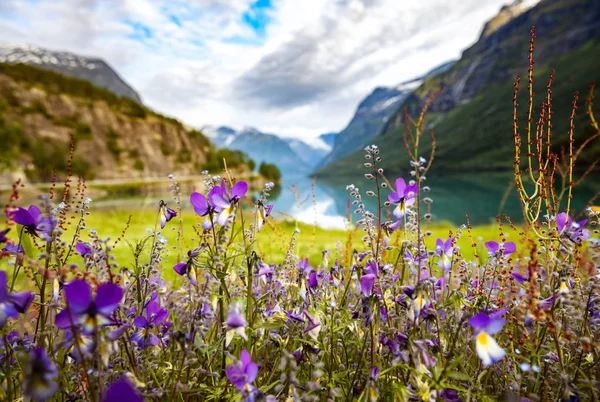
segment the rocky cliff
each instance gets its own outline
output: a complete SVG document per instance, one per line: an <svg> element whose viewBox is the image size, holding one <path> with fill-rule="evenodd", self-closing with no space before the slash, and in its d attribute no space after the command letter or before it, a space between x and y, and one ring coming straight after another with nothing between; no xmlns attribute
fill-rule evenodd
<svg viewBox="0 0 600 402"><path fill-rule="evenodd" d="M109 179L163 176L175 171L180 175L199 174L211 150L210 142L198 131L187 129L179 121L161 115L127 98L118 97L87 82L25 65L0 64L0 141L5 145L0 152L0 167L5 171L22 171L33 181L49 181L55 168L59 176L67 170L66 161L69 153L70 141L74 139L73 171L89 178Z"/></svg>

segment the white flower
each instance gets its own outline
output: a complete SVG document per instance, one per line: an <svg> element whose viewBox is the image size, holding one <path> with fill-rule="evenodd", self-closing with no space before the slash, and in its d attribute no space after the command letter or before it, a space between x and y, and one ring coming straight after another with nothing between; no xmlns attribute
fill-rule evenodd
<svg viewBox="0 0 600 402"><path fill-rule="evenodd" d="M488 335L485 331L481 331L476 337L476 351L485 366L488 366L502 359L505 355L505 350L500 347L497 343L492 336Z"/></svg>

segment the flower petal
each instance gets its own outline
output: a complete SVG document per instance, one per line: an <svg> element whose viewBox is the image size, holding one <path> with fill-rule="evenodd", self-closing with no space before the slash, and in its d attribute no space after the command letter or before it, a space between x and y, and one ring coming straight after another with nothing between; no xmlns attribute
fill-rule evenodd
<svg viewBox="0 0 600 402"><path fill-rule="evenodd" d="M146 328L148 325L148 320L143 316L137 316L134 320L134 326L136 326L138 328Z"/></svg>
<svg viewBox="0 0 600 402"><path fill-rule="evenodd" d="M20 313L25 313L31 304L34 298L34 293L27 291L22 292L9 294L8 298L10 301Z"/></svg>
<svg viewBox="0 0 600 402"><path fill-rule="evenodd" d="M236 183L232 186L231 193L231 198L236 197L239 199L245 196L245 195L248 190L248 184L244 181L240 181Z"/></svg>
<svg viewBox="0 0 600 402"><path fill-rule="evenodd" d="M75 280L66 286L64 291L66 300L69 308L76 314L80 314L88 310L91 304L92 300L91 289L89 285L83 280Z"/></svg>
<svg viewBox="0 0 600 402"><path fill-rule="evenodd" d="M406 184L404 179L402 178L398 178L395 183L396 191L398 195L402 196L405 194Z"/></svg>
<svg viewBox="0 0 600 402"><path fill-rule="evenodd" d="M106 392L101 402L116 402L120 401L135 402L142 402L143 400L141 396L137 392L134 386L128 381L123 377L118 380L112 383Z"/></svg>
<svg viewBox="0 0 600 402"><path fill-rule="evenodd" d="M99 312L104 315L108 315L112 314L119 304L123 296L123 292L122 288L115 284L111 283L106 283L99 286L97 292L95 304L98 311Z"/></svg>
<svg viewBox="0 0 600 402"><path fill-rule="evenodd" d="M17 210L11 213L12 220L16 223L25 226L29 226L34 224L34 221L30 214L26 209L19 207Z"/></svg>
<svg viewBox="0 0 600 402"><path fill-rule="evenodd" d="M4 303L8 298L7 279L7 275L5 271L0 271L0 303Z"/></svg>

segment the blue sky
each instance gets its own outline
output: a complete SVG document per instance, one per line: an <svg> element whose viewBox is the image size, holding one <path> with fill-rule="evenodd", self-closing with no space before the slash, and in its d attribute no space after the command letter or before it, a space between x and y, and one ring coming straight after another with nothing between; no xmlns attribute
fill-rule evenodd
<svg viewBox="0 0 600 402"><path fill-rule="evenodd" d="M461 52L478 38L484 23L508 0L162 0L0 0L0 41L29 44L103 58L140 93L145 103L163 113L177 117L187 124L198 127L206 125L254 126L262 130L286 136L314 137L324 132L339 131L347 124L361 99L378 86L391 86L415 77L448 60L458 58Z"/></svg>

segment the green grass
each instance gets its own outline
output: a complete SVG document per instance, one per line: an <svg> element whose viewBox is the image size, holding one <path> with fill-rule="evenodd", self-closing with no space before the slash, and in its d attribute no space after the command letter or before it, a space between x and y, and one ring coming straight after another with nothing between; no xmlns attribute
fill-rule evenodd
<svg viewBox="0 0 600 402"><path fill-rule="evenodd" d="M360 242L363 232L358 230L349 232L345 230L327 230L314 226L279 220L270 219L257 237L258 244L257 251L265 262L278 264L283 262L295 228L299 228L293 252L299 256L308 257L312 266L318 266L321 261L323 250L330 249L332 262L335 258L343 259L343 250L347 244L352 244L352 248L362 249ZM111 253L119 265L131 268L132 253L128 243L135 244L135 242L151 235L156 219L156 209L152 207L141 207L135 210L94 210L92 202L91 214L86 217L87 227L81 234L82 241L89 241L88 230L94 229L102 239L110 238L109 245L117 244ZM177 233L179 226L179 218L174 218L160 234L167 239L169 250L163 264L164 278L171 280L178 279L171 267L183 258L177 239ZM201 223L202 219L190 211L183 211L183 233L181 244L184 253L198 245L188 241L195 236L191 225ZM498 230L495 225L477 227L473 229L473 238L478 244L479 255L483 252L483 243L488 240L498 240ZM428 237L427 244L433 246L437 237L447 238L449 231L456 233L456 228L449 224L442 223L431 226L432 235ZM466 257L471 258L474 254L471 245L471 241L465 232L458 244ZM392 236L391 242L401 241L403 233L399 231ZM243 213L247 223L254 217L249 209ZM121 237L126 225L130 215L132 220L125 233L124 239L116 240ZM516 242L517 233L507 230L510 239ZM73 220L70 228L74 227L77 220ZM76 255L71 261L79 262ZM14 229L11 234L16 237Z"/></svg>

